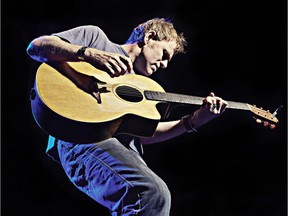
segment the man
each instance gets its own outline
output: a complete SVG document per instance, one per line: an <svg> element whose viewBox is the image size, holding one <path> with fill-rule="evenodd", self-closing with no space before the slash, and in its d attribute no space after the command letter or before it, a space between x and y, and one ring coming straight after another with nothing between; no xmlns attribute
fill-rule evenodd
<svg viewBox="0 0 288 216"><path fill-rule="evenodd" d="M226 101L212 93L203 100L203 105L191 115L185 116L181 119L172 121L159 122L153 134L149 137L126 135L117 135L99 142L85 143L70 142L49 136L47 153L57 161L61 163L68 177L74 185L93 199L110 210L111 215L138 215L169 216L171 204L171 198L169 190L164 181L147 166L142 157L143 145L162 142L188 132L196 132L199 127L222 114L227 105ZM154 18L141 24L135 28L126 43L121 45L111 42L103 31L98 26L81 26L65 31L49 35L42 36L31 41L26 52L35 60L52 65L76 84L81 89L94 96L97 103L101 104L101 93L95 78L67 70L67 62L84 61L105 72L115 79L128 73L135 73L149 77L160 68L166 69L175 54L185 52L186 39L182 33L177 32L172 22L164 18Z"/></svg>

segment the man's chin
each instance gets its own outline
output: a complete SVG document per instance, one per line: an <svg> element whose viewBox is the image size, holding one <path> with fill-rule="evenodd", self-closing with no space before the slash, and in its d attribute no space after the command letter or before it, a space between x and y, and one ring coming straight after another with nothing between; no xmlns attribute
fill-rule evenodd
<svg viewBox="0 0 288 216"><path fill-rule="evenodd" d="M147 76L151 76L153 74L153 70L152 69L146 70L138 70L134 69L135 73L141 75Z"/></svg>

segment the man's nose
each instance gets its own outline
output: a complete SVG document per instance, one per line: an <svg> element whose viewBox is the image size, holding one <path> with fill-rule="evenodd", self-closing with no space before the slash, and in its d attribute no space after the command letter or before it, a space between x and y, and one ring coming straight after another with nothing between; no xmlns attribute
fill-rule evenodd
<svg viewBox="0 0 288 216"><path fill-rule="evenodd" d="M160 67L164 69L167 68L168 64L168 60L162 60L160 63Z"/></svg>

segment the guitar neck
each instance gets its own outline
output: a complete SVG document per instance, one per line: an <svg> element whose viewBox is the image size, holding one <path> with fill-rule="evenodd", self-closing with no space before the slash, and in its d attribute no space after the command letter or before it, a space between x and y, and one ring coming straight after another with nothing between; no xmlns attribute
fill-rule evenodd
<svg viewBox="0 0 288 216"><path fill-rule="evenodd" d="M166 92L162 92L152 91L147 90L143 92L145 93L144 94L146 98L146 99L150 100L166 102L176 103L194 105L202 105L203 101L204 98L202 97L188 95L173 93ZM228 104L226 108L242 110L250 110L250 108L249 104L240 102L228 101L227 100Z"/></svg>

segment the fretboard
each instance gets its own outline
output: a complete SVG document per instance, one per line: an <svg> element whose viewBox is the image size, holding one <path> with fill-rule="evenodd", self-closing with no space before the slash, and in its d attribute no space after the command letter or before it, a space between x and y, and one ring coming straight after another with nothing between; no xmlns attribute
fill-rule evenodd
<svg viewBox="0 0 288 216"><path fill-rule="evenodd" d="M163 92L151 91L147 90L143 92L145 93L144 94L146 98L146 99L150 100L166 102L175 103L187 104L194 105L202 105L204 99L203 97L187 95L183 94L171 93L167 92ZM240 102L228 101L227 100L228 104L226 108L236 109L245 110L250 110L249 105L250 104Z"/></svg>

